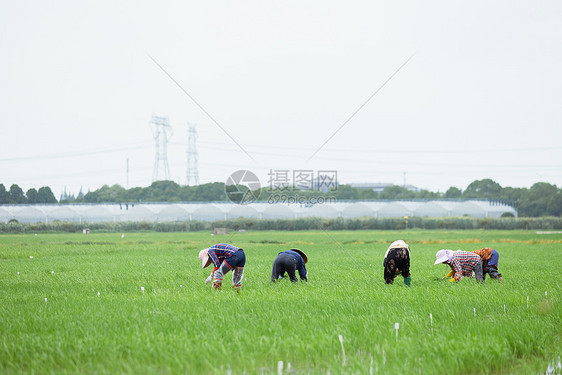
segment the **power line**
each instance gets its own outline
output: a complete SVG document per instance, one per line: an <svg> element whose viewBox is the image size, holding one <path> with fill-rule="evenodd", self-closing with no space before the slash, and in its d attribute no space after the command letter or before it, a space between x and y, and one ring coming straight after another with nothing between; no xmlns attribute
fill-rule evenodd
<svg viewBox="0 0 562 375"><path fill-rule="evenodd" d="M459 167L487 168L486 167L495 166L489 163L470 164L448 163L429 162L405 160L387 160L373 159L341 157L317 157L314 159L318 160L331 162L359 164L364 163L370 164L377 163L384 164L385 166L400 165L406 165L448 167L458 168ZM514 165L506 164L495 164L496 169L497 168L562 168L562 165L555 165L535 164L531 165L513 164ZM258 155L275 156L280 157L284 162L288 159L294 159L298 160L302 157L293 153L289 154L285 153L265 152L261 152L253 151L253 154ZM221 145L221 149L228 149L229 145L227 144L223 144L215 143L215 145ZM271 146L270 149L274 149L276 148ZM213 144L208 142L207 142L207 144Z"/></svg>
<svg viewBox="0 0 562 375"><path fill-rule="evenodd" d="M324 149L323 152L365 153L384 153L417 154L421 153L432 154L470 153L470 154L486 152L500 153L505 152L520 152L543 151L549 151L562 150L562 147L558 146L554 146L550 147L532 147L512 148L500 149L502 148L480 149L475 149L475 148L467 150L457 149L434 149L430 150L414 149L359 149L355 148L349 149ZM281 149L286 150L293 150L306 152L314 150L312 148L304 147L294 147L274 145L261 145L248 145L249 148ZM201 144L205 145L227 147L231 144L215 142L201 142ZM171 144L178 144L180 143L175 143L171 142Z"/></svg>
<svg viewBox="0 0 562 375"><path fill-rule="evenodd" d="M489 149L475 149L467 150L451 149L419 150L407 149L403 150L389 149L364 150L354 149L324 149L323 152L344 153L387 154L397 153L402 154L460 154L518 152L534 152L555 151L562 150L562 147L534 147L512 148L501 149L497 148ZM0 158L0 162L15 162L77 157L99 155L124 151L145 149L155 145L151 143L140 143L135 145L126 145L113 148L96 149L81 151L65 152L4 158ZM287 150L309 152L313 148L270 145L265 145L248 145L248 148L263 148L269 150ZM219 146L223 149L228 147L237 148L228 143L212 142L197 142L200 144L214 147ZM264 152L263 155L281 156L285 158L290 155L279 153ZM168 142L169 145L186 147L187 143L175 142ZM342 160L340 159L330 159L333 160Z"/></svg>
<svg viewBox="0 0 562 375"><path fill-rule="evenodd" d="M113 148L86 151L66 152L47 154L6 158L1 158L0 162L15 162L24 161L43 160L48 159L67 158L96 155L111 153L123 151L141 149L146 148L152 146L147 143L142 143L137 145L125 146Z"/></svg>

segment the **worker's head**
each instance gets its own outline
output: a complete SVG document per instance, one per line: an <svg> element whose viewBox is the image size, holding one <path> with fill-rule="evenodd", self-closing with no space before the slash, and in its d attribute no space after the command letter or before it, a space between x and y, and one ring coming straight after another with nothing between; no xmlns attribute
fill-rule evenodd
<svg viewBox="0 0 562 375"><path fill-rule="evenodd" d="M205 268L210 265L211 261L212 261L208 253L208 248L204 249L202 249L199 253L198 257L202 262L202 268Z"/></svg>
<svg viewBox="0 0 562 375"><path fill-rule="evenodd" d="M389 249L396 248L409 248L408 244L407 244L402 240L396 240L390 245Z"/></svg>
<svg viewBox="0 0 562 375"><path fill-rule="evenodd" d="M449 263L451 259L451 254L449 253L453 253L450 250L442 249L443 250L439 250L436 254L436 260L434 264L435 265L442 263L449 264Z"/></svg>
<svg viewBox="0 0 562 375"><path fill-rule="evenodd" d="M291 249L289 250L291 250L298 253L299 254L300 254L303 259L304 263L306 264L308 261L308 259L306 255L302 250L295 248Z"/></svg>

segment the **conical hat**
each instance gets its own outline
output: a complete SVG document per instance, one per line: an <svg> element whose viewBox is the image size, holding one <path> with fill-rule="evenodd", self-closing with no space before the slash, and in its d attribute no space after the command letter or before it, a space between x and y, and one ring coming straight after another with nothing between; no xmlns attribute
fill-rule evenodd
<svg viewBox="0 0 562 375"><path fill-rule="evenodd" d="M289 250L294 251L298 253L302 256L303 259L305 264L307 263L308 259L305 253L299 249L294 248Z"/></svg>

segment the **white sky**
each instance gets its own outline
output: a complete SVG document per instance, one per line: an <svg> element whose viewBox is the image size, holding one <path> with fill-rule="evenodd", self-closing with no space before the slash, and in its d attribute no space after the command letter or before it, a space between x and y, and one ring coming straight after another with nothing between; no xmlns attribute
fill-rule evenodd
<svg viewBox="0 0 562 375"><path fill-rule="evenodd" d="M444 191L452 185L463 189L475 179L492 178L503 186L528 187L539 180L562 186L562 1L381 2L377 1L152 1L11 1L0 2L0 180L8 189L14 182L25 190L49 185L58 197L64 188L75 194L114 184L127 185L126 162L129 158L129 187L151 185L155 155L153 134L149 125L152 115L169 116L174 133L168 151L171 180L186 184L187 152L187 123L197 123L200 183L223 181L237 169L251 169L266 186L268 170L337 170L339 183L377 182L406 183L434 191ZM150 54L255 160L251 159L150 59ZM309 161L309 157L413 54L409 62Z"/></svg>

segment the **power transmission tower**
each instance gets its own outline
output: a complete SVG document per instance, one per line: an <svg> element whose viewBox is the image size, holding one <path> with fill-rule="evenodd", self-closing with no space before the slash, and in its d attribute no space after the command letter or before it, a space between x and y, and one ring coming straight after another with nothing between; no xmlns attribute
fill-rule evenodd
<svg viewBox="0 0 562 375"><path fill-rule="evenodd" d="M168 117L161 117L153 114L150 123L155 141L155 160L153 172L153 182L158 180L160 172L160 165L162 165L164 174L164 180L169 180L169 167L167 157L167 144L169 139L173 133L171 126L170 126Z"/></svg>
<svg viewBox="0 0 562 375"><path fill-rule="evenodd" d="M197 135L196 124L188 124L188 141L187 160L187 164L186 181L188 186L198 185L198 155L196 145Z"/></svg>

